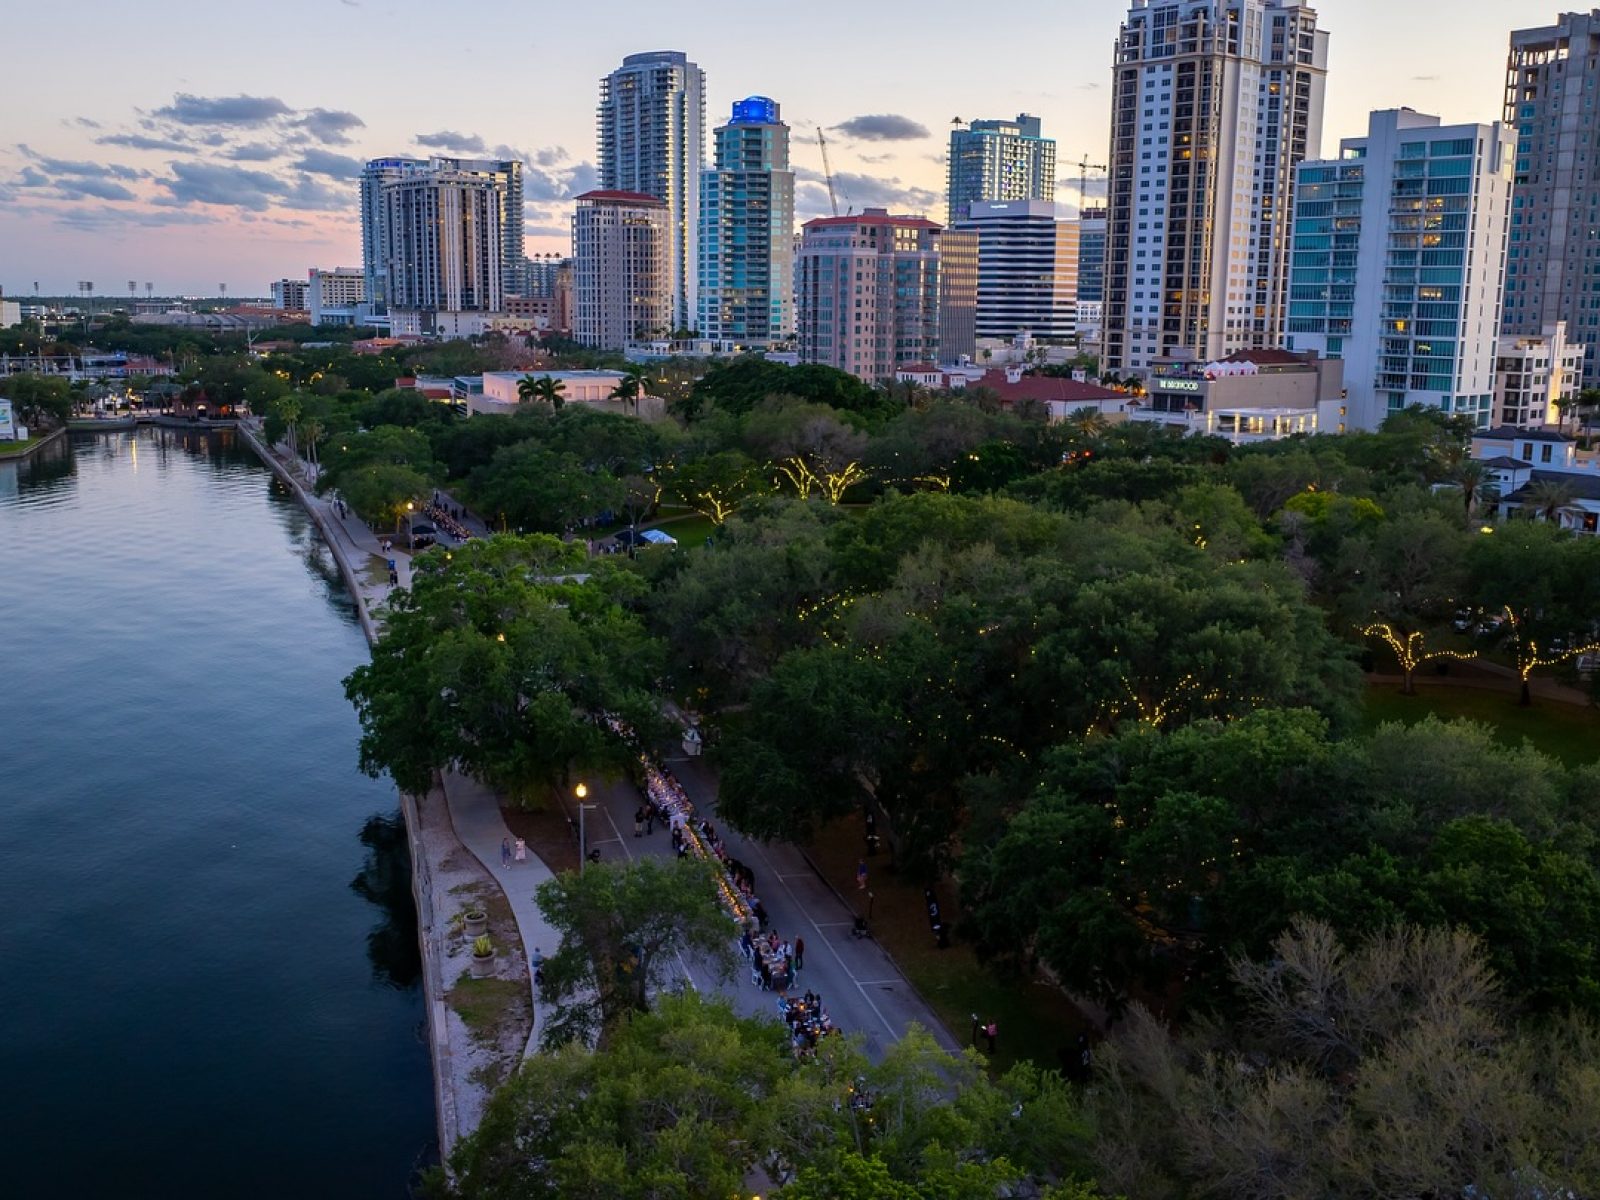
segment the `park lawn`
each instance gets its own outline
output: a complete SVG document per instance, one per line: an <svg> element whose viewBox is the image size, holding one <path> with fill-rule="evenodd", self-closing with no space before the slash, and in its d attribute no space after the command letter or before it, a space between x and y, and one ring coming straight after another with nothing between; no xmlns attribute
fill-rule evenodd
<svg viewBox="0 0 1600 1200"><path fill-rule="evenodd" d="M690 547L702 546L708 536L713 536L717 527L707 516L687 510L678 515L673 515L659 519L646 527L662 531L677 539L681 546Z"/></svg>
<svg viewBox="0 0 1600 1200"><path fill-rule="evenodd" d="M1536 697L1531 707L1518 706L1516 692L1474 688L1420 684L1416 696L1401 695L1398 685L1381 684L1368 687L1362 721L1367 733L1388 721L1416 722L1431 713L1443 720L1464 718L1491 725L1502 742L1517 746L1524 738L1537 749L1573 767L1600 760L1600 710Z"/></svg>
<svg viewBox="0 0 1600 1200"><path fill-rule="evenodd" d="M1090 1030L1087 1021L1061 990L1042 982L1004 977L979 961L970 946L952 938L949 948L940 951L930 930L922 889L888 872L889 856L886 848L867 860L872 897L871 931L959 1043L970 1044L972 1014L999 1027L994 1067L1002 1071L1024 1057L1049 1070L1062 1067L1061 1053L1073 1047L1078 1032ZM806 849L810 857L846 902L865 912L863 894L856 888L855 873L864 842L860 816L855 815L828 824ZM958 922L954 885L945 884L936 889L943 919L954 928Z"/></svg>
<svg viewBox="0 0 1600 1200"><path fill-rule="evenodd" d="M0 455L6 456L19 455L44 440L43 435L20 440L0 442Z"/></svg>

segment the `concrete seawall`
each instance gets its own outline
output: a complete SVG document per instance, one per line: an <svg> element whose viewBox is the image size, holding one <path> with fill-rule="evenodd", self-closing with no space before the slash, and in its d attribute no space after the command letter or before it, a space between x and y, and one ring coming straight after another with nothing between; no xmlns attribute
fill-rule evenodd
<svg viewBox="0 0 1600 1200"><path fill-rule="evenodd" d="M432 860L431 844L421 838L417 798L401 793L400 798L412 868L412 891L417 913L430 1057L433 1069L437 1133L441 1157L446 1162L460 1134L459 1109L448 1022L444 970L446 927L436 918L432 880L439 865ZM369 644L377 645L378 627L362 593L356 568L322 505L266 446L261 436L245 422L237 424L237 432L275 476L289 488L328 544L356 607L358 619Z"/></svg>

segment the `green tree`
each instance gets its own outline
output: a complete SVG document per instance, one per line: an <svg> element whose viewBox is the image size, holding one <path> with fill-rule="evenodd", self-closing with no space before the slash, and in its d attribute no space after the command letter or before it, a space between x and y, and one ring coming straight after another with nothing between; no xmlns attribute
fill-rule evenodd
<svg viewBox="0 0 1600 1200"><path fill-rule="evenodd" d="M606 1045L632 1016L650 1011L652 996L673 979L681 979L681 954L731 976L734 923L718 903L712 870L697 860L662 860L643 858L624 864L591 864L584 871L563 873L539 886L536 897L545 919L560 937L561 949L544 963L542 997L555 1008L545 1021L543 1039L546 1049L573 1039L587 1042L596 1036Z"/></svg>
<svg viewBox="0 0 1600 1200"><path fill-rule="evenodd" d="M554 410L560 410L565 402L565 384L547 374L536 377L526 375L517 383L518 399L524 403L537 402L549 403Z"/></svg>
<svg viewBox="0 0 1600 1200"><path fill-rule="evenodd" d="M371 775L386 771L408 792L426 791L436 772L453 766L524 803L534 803L572 771L620 771L635 762L635 754L604 726L602 714L618 714L649 740L661 724L659 704L650 687L661 671L662 651L631 611L642 583L611 564L590 564L582 546L539 535L475 540L447 552L437 549L414 559L412 587L393 598L374 657L346 678L346 691L362 720L361 765Z"/></svg>
<svg viewBox="0 0 1600 1200"><path fill-rule="evenodd" d="M611 398L619 400L626 406L631 406L636 416L640 398L646 394L650 382L647 372L641 367L634 365L626 369L611 394Z"/></svg>
<svg viewBox="0 0 1600 1200"><path fill-rule="evenodd" d="M536 441L526 441L498 449L491 463L472 472L466 491L478 512L497 515L518 531L561 532L581 520L621 507L626 494L622 484L606 470L586 470L574 455L551 452Z"/></svg>

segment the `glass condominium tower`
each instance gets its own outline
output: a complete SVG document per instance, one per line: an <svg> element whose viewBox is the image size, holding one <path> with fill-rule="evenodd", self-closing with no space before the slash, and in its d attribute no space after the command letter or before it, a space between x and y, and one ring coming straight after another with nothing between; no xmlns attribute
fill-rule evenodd
<svg viewBox="0 0 1600 1200"><path fill-rule="evenodd" d="M671 234L670 260L673 327L692 327L697 315L699 188L704 159L705 119L703 71L679 51L657 51L626 55L622 65L601 81L597 118L599 187L603 190L625 191L657 197L666 203Z"/></svg>
<svg viewBox="0 0 1600 1200"><path fill-rule="evenodd" d="M1320 151L1328 40L1312 8L1295 0L1134 0L1121 28L1114 55L1104 322L1105 364L1117 372L1145 369L1156 358L1184 348L1208 362L1238 350L1282 344L1294 171L1298 163Z"/></svg>
<svg viewBox="0 0 1600 1200"><path fill-rule="evenodd" d="M1056 146L1054 140L1043 137L1039 118L1021 114L1014 120L977 120L951 131L948 158L948 221L951 225L967 220L972 204L990 201L1053 200L1055 192Z"/></svg>
<svg viewBox="0 0 1600 1200"><path fill-rule="evenodd" d="M794 176L789 167L789 127L781 121L779 104L758 95L733 104L730 122L714 130L714 166L701 173L699 195L698 331L701 337L762 348L792 339L795 327L793 285Z"/></svg>

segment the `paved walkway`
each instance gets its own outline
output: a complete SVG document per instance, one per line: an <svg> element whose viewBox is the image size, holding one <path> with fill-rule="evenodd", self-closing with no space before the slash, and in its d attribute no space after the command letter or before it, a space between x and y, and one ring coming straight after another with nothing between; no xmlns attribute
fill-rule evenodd
<svg viewBox="0 0 1600 1200"><path fill-rule="evenodd" d="M851 937L856 910L823 880L797 848L784 844L761 844L724 827L716 808L717 778L701 759L670 759L670 765L702 816L717 824L730 854L753 869L770 928L791 941L797 935L806 941L805 963L795 987L819 993L839 1028L863 1036L868 1053L878 1059L913 1021L928 1029L950 1051L961 1048L875 940ZM502 888L514 915L530 966L535 951L549 957L561 942L536 906L534 891L553 874L538 857L502 865L500 843L512 837L501 816L498 799L488 787L453 771L443 777L443 790L455 835ZM644 798L628 780L590 783L590 810L586 813L587 845L609 861L672 855L668 829L657 824L654 836L633 838L633 816ZM352 514L340 518L332 500L312 494L307 486L307 502L318 507L361 581L361 596L370 612L385 603L391 589L381 572L368 570L367 556L381 556L377 536ZM706 963L679 959L677 972L692 988L725 993L740 1014L776 1018L778 996L753 984L741 958L731 979L721 981ZM410 555L392 550L402 587L410 585ZM535 1023L524 1054L532 1054L537 1043L539 1003L534 992ZM284 463L292 462L283 446L275 447ZM303 480L310 470L301 462L297 473ZM730 921L730 945L737 939Z"/></svg>
<svg viewBox="0 0 1600 1200"><path fill-rule="evenodd" d="M445 774L442 782L452 825L460 842L479 860L485 870L499 883L514 915L529 963L529 987L534 993L534 1025L524 1055L533 1053L538 1041L540 1008L532 977L534 954L550 957L560 947L560 939L539 910L533 894L539 885L554 877L544 862L531 853L524 862L502 863L501 840L515 842L502 818L498 799L488 787L469 777L453 771Z"/></svg>
<svg viewBox="0 0 1600 1200"><path fill-rule="evenodd" d="M755 871L756 891L769 915L769 927L788 941L799 935L806 942L804 968L797 973L796 990L821 993L828 1012L843 1031L862 1035L868 1054L879 1059L913 1021L928 1029L946 1049L959 1053L960 1047L876 940L854 938L851 933L856 911L822 879L796 847L781 843L765 844L746 838L724 825L716 811L717 777L703 759L669 759L667 763L694 803L699 816L712 820L731 855ZM600 850L603 861L648 856L662 858L673 855L668 828L657 824L652 835L633 837L633 820L643 796L628 780L590 784L590 798L600 807L588 815L588 847ZM680 969L694 987L724 992L742 1015L776 1017L778 994L759 989L741 957L733 978L722 984L703 963L680 963ZM730 922L730 942L737 937Z"/></svg>

